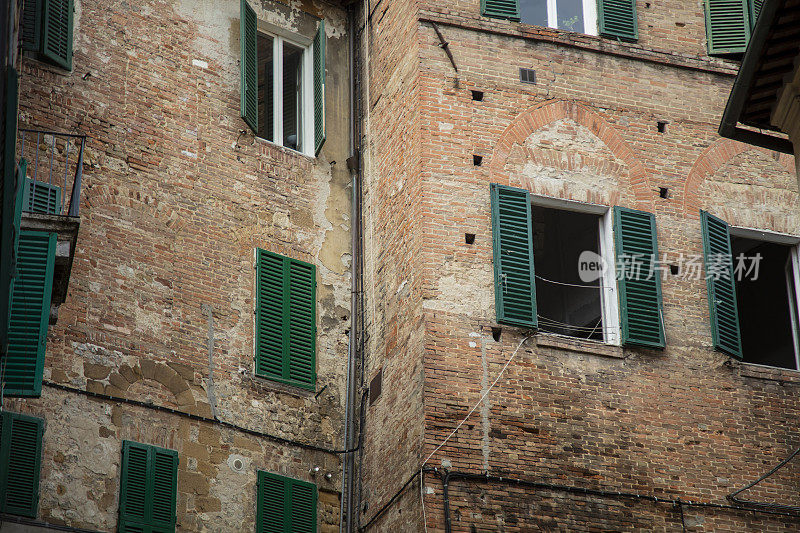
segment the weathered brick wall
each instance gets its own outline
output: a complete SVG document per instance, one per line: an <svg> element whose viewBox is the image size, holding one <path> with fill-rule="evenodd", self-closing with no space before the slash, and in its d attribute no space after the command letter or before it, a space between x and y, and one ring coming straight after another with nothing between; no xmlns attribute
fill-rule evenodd
<svg viewBox="0 0 800 533"><path fill-rule="evenodd" d="M318 158L307 157L255 138L239 116L239 2L199 0L122 4L76 0L74 71L66 72L29 58L22 65L20 122L24 126L88 134L81 206L81 223L67 302L60 309L58 323L49 330L44 379L76 388L145 401L203 416L211 416L209 393L214 392L220 419L258 431L330 448L340 448L350 306L350 177L344 163L348 156L349 89L345 11L328 4L307 2L291 7L267 0L252 2L259 18L311 37L316 26L313 16L325 17L327 36L327 142ZM180 530L253 530L256 470L266 470L313 481L319 486L322 531L337 529L340 464L338 455L306 451L209 424L132 406L91 400L45 386L41 400L10 401L8 407L46 418L40 517L50 521L105 530L116 528L121 440L127 438L177 449L180 460L178 521ZM254 304L254 250L258 246L317 265L317 393L297 391L253 376ZM226 463L233 453L246 457L244 474L235 472ZM213 392L210 388L209 340L213 340ZM313 465L322 467L315 479L308 473Z"/></svg>

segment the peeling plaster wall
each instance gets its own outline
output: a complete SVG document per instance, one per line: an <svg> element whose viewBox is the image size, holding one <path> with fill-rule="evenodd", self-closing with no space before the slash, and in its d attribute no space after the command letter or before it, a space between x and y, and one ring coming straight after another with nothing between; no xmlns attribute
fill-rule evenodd
<svg viewBox="0 0 800 533"><path fill-rule="evenodd" d="M76 0L74 71L66 72L28 57L22 64L20 126L88 134L81 201L81 225L67 299L49 332L44 378L70 387L148 402L207 417L212 416L212 400L220 419L255 430L330 448L341 448L348 332L350 325L350 176L345 163L349 154L349 73L345 11L329 3L252 1L259 18L311 38L322 16L327 33L326 142L318 157L311 158L254 137L239 115L239 2L202 0L154 1L109 4L92 0ZM39 518L61 524L104 530L116 529L121 441L126 438L176 449L179 453L178 522L181 531L253 530L256 470L262 469L316 482L320 491L319 521L322 532L338 528L340 463L338 455L306 451L176 416L118 403L95 400L44 386L41 400L11 400L7 407L46 419ZM302 391L253 376L255 281L254 250L258 246L317 265L317 391ZM227 462L232 454L244 457L244 472L234 473ZM308 473L312 465L323 468L316 480Z"/></svg>

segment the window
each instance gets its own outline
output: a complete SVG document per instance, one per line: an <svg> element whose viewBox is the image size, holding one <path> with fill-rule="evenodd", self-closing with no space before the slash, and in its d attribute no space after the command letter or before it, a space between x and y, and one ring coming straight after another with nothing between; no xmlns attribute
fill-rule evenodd
<svg viewBox="0 0 800 533"><path fill-rule="evenodd" d="M256 375L291 385L314 390L316 374L315 362L316 322L316 270L314 265L260 249L256 249L256 269L257 273L256 308L255 369Z"/></svg>
<svg viewBox="0 0 800 533"><path fill-rule="evenodd" d="M522 189L491 184L491 198L497 322L581 338L601 340L607 343L664 348L660 277L656 271L657 250L655 220L651 213L619 207L609 209L602 206L535 196Z"/></svg>
<svg viewBox="0 0 800 533"><path fill-rule="evenodd" d="M715 348L750 363L796 370L800 369L800 331L798 327L798 312L800 300L800 256L797 238L765 232L730 227L727 223L706 212L702 212L702 225L712 333Z"/></svg>
<svg viewBox="0 0 800 533"><path fill-rule="evenodd" d="M5 411L0 413L0 512L36 518L39 496L39 484L42 440L44 425L43 419Z"/></svg>
<svg viewBox="0 0 800 533"><path fill-rule="evenodd" d="M73 41L73 0L25 0L22 16L20 38L22 42L23 50L34 52L43 59L68 70L72 69Z"/></svg>
<svg viewBox="0 0 800 533"><path fill-rule="evenodd" d="M257 484L257 504L256 529L257 533L263 533L275 531L283 531L297 533L315 533L317 529L317 488L314 484L262 471L259 470Z"/></svg>
<svg viewBox="0 0 800 533"><path fill-rule="evenodd" d="M241 0L241 100L242 116L256 135L275 143L311 155L317 155L325 140L324 101L325 79L325 26L322 20L313 40L293 34L267 23L258 21L254 11L245 0Z"/></svg>
<svg viewBox="0 0 800 533"><path fill-rule="evenodd" d="M176 451L125 440L123 444L119 512L119 529L121 533L151 531L166 532L175 530L176 520L176 498L178 455Z"/></svg>
<svg viewBox="0 0 800 533"><path fill-rule="evenodd" d="M705 0L705 12L707 43L709 54L721 54L744 53L764 0Z"/></svg>
<svg viewBox="0 0 800 533"><path fill-rule="evenodd" d="M482 0L482 12L484 16L511 20L529 24L543 26L592 35L601 35L619 40L634 41L638 39L638 30L635 0Z"/></svg>

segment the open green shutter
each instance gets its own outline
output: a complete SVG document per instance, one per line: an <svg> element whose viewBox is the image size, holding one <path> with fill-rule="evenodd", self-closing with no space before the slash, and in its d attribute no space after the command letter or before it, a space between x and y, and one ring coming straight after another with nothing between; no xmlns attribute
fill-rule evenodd
<svg viewBox="0 0 800 533"><path fill-rule="evenodd" d="M148 460L148 446L127 440L123 442L119 511L119 532L127 532L144 531L148 516L147 501L147 495L149 491Z"/></svg>
<svg viewBox="0 0 800 533"><path fill-rule="evenodd" d="M24 184L23 210L27 212L31 212L43 214L61 214L61 187L53 185L40 181L35 181L26 177Z"/></svg>
<svg viewBox="0 0 800 533"><path fill-rule="evenodd" d="M257 16L246 0L240 0L240 104L242 117L254 133L258 134L258 68L257 45Z"/></svg>
<svg viewBox="0 0 800 533"><path fill-rule="evenodd" d="M284 324L289 311L283 307L285 303L284 292L284 257L258 248L257 253L256 329L255 374L272 379L283 379L284 329Z"/></svg>
<svg viewBox="0 0 800 533"><path fill-rule="evenodd" d="M41 47L41 54L52 62L68 70L72 69L73 41L73 0L43 0Z"/></svg>
<svg viewBox="0 0 800 533"><path fill-rule="evenodd" d="M14 413L2 412L2 420L0 433L0 470L2 477L0 492L0 510L6 513L36 518L39 496L39 482L43 428L43 419Z"/></svg>
<svg viewBox="0 0 800 533"><path fill-rule="evenodd" d="M538 327L536 308L532 232L532 215L529 191L496 184L490 185L493 244L495 299L497 321L501 323L534 328Z"/></svg>
<svg viewBox="0 0 800 533"><path fill-rule="evenodd" d="M636 41L638 38L638 29L636 5L635 0L598 0L597 6L598 12L598 23L600 35L607 37L615 38L626 41Z"/></svg>
<svg viewBox="0 0 800 533"><path fill-rule="evenodd" d="M287 486L290 479L259 470L257 484L257 520L256 529L257 533L289 533L289 501L287 497Z"/></svg>
<svg viewBox="0 0 800 533"><path fill-rule="evenodd" d="M481 13L483 16L497 18L506 19L514 21L519 21L520 17L519 0L481 0Z"/></svg>
<svg viewBox="0 0 800 533"><path fill-rule="evenodd" d="M20 37L22 44L23 50L39 52L41 46L42 10L42 4L43 0L25 0L22 15Z"/></svg>
<svg viewBox="0 0 800 533"><path fill-rule="evenodd" d="M55 233L32 231L22 231L19 240L17 269L11 301L11 313L8 337L9 343L5 364L5 380L4 393L8 396L40 396L50 308L56 241Z"/></svg>
<svg viewBox="0 0 800 533"><path fill-rule="evenodd" d="M325 21L322 19L313 41L313 60L314 92L314 123L315 155L318 155L326 139L325 118L325 107L326 49Z"/></svg>
<svg viewBox="0 0 800 533"><path fill-rule="evenodd" d="M5 250L9 246L5 243L16 242L18 232L13 234L15 228L19 228L16 217L11 225L8 223L12 209L16 210L19 203L18 199L12 206L12 198L19 198L19 189L14 190L10 177L15 175L16 155L16 142L19 80L17 71L11 65L5 68L6 97L3 105L5 120L3 125L2 168L0 168L3 178L0 184L3 190L3 206L0 210L2 217L2 234L0 240ZM14 271L14 261L16 257L16 244L14 244L14 254L4 253L0 255L0 355L6 349Z"/></svg>
<svg viewBox="0 0 800 533"><path fill-rule="evenodd" d="M718 54L741 53L745 51L751 32L748 0L705 0L706 31L709 54Z"/></svg>
<svg viewBox="0 0 800 533"><path fill-rule="evenodd" d="M701 210L701 223L709 308L713 342L715 348L737 358L742 359L742 353L735 282L733 275L733 261L730 242L729 228L728 223Z"/></svg>
<svg viewBox="0 0 800 533"><path fill-rule="evenodd" d="M662 317L662 301L660 271L657 267L658 261L657 236L654 214L616 206L614 210L614 233L617 264L621 270L617 272L622 336L622 345L636 345L662 349L665 345L665 336Z"/></svg>
<svg viewBox="0 0 800 533"><path fill-rule="evenodd" d="M755 27L761 10L763 5L764 0L749 0L749 10L750 26L751 30Z"/></svg>
<svg viewBox="0 0 800 533"><path fill-rule="evenodd" d="M289 307L289 346L288 377L291 382L313 389L315 385L315 345L316 333L315 304L316 271L315 266L301 261L289 259L289 291L288 295Z"/></svg>
<svg viewBox="0 0 800 533"><path fill-rule="evenodd" d="M150 523L153 532L174 531L176 523L176 499L178 456L177 451L151 447L150 452L151 465L150 469L152 492L151 519Z"/></svg>

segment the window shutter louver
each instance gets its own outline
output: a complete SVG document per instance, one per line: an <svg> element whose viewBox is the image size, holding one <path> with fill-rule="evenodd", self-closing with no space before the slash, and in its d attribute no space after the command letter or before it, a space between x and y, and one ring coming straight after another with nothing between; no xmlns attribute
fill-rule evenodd
<svg viewBox="0 0 800 533"><path fill-rule="evenodd" d="M41 53L52 62L68 70L72 69L73 41L73 0L43 0L43 10L42 15L43 21L41 39Z"/></svg>
<svg viewBox="0 0 800 533"><path fill-rule="evenodd" d="M534 328L538 326L536 307L532 233L532 217L529 191L492 183L490 188L491 196L491 205L496 316L498 323Z"/></svg>
<svg viewBox="0 0 800 533"><path fill-rule="evenodd" d="M325 23L322 19L313 41L313 61L314 93L314 131L315 155L318 155L326 139L325 118L325 95L326 61L325 63L326 49Z"/></svg>
<svg viewBox="0 0 800 533"><path fill-rule="evenodd" d="M317 488L314 484L262 471L258 471L257 503L257 533L317 533Z"/></svg>
<svg viewBox="0 0 800 533"><path fill-rule="evenodd" d="M240 98L241 116L254 133L258 134L258 68L257 45L257 16L246 0L240 0L240 90L241 94Z"/></svg>
<svg viewBox="0 0 800 533"><path fill-rule="evenodd" d="M152 483L152 515L151 523L154 531L174 531L176 520L176 495L178 456L176 451L150 448L152 465L151 469Z"/></svg>
<svg viewBox="0 0 800 533"><path fill-rule="evenodd" d="M656 268L658 259L657 238L655 216L651 213L619 207L614 207L614 233L617 264L621 267L621 272L617 272L622 336L622 345L636 345L654 348L663 348L665 344L665 336L662 317L662 303L660 270Z"/></svg>
<svg viewBox="0 0 800 533"><path fill-rule="evenodd" d="M313 390L315 386L316 305L315 301L316 281L316 269L314 265L259 249L257 255L256 332L256 375Z"/></svg>
<svg viewBox="0 0 800 533"><path fill-rule="evenodd" d="M0 415L0 469L3 473L0 483L0 512L36 518L39 498L39 481L43 427L43 419L3 411Z"/></svg>
<svg viewBox="0 0 800 533"><path fill-rule="evenodd" d="M129 529L128 525L134 526L138 524L143 525L146 521L147 515L146 508L148 475L147 471L148 461L148 451L147 446L124 440L123 445L119 511L120 515L120 531L135 531L135 529Z"/></svg>
<svg viewBox="0 0 800 533"><path fill-rule="evenodd" d="M706 31L709 54L741 53L745 51L750 35L750 28L748 0L705 0Z"/></svg>
<svg viewBox="0 0 800 533"><path fill-rule="evenodd" d="M754 28L757 22L764 0L749 0L749 10L750 24L751 30Z"/></svg>
<svg viewBox="0 0 800 533"><path fill-rule="evenodd" d="M636 5L635 0L598 0L598 22L600 35L627 41L636 41L638 38L638 27Z"/></svg>
<svg viewBox="0 0 800 533"><path fill-rule="evenodd" d="M290 509L291 531L294 533L315 533L317 524L316 512L317 498L317 488L315 485L297 480L292 480L289 487L290 493Z"/></svg>
<svg viewBox="0 0 800 533"><path fill-rule="evenodd" d="M733 276L733 266L728 223L711 215L705 211L701 211L701 223L710 318L713 342L715 348L737 358L742 359L742 353L735 282Z"/></svg>
<svg viewBox="0 0 800 533"><path fill-rule="evenodd" d="M176 497L178 456L176 451L124 440L123 445L119 513L119 531L129 533L162 533L174 531L176 522Z"/></svg>
<svg viewBox="0 0 800 533"><path fill-rule="evenodd" d="M22 41L23 50L39 52L41 45L41 32L42 22L41 17L43 0L25 0L22 16L20 38Z"/></svg>
<svg viewBox="0 0 800 533"><path fill-rule="evenodd" d="M481 15L488 17L506 19L513 21L519 21L520 17L519 0L481 0Z"/></svg>
<svg viewBox="0 0 800 533"><path fill-rule="evenodd" d="M11 312L8 336L9 340L8 349L5 362L4 394L8 396L40 396L50 308L56 241L56 235L52 233L28 231L22 231L19 239L17 265L17 271L11 297Z"/></svg>
<svg viewBox="0 0 800 533"><path fill-rule="evenodd" d="M26 178L23 202L23 211L45 214L60 214L61 210L61 187L53 185L40 181L36 181Z"/></svg>

